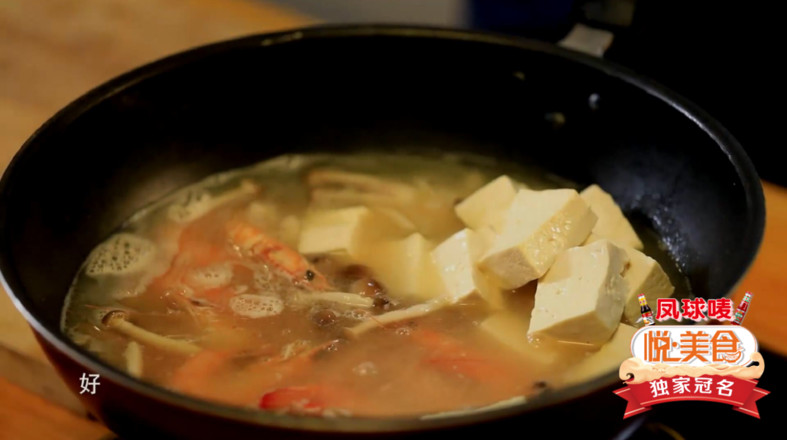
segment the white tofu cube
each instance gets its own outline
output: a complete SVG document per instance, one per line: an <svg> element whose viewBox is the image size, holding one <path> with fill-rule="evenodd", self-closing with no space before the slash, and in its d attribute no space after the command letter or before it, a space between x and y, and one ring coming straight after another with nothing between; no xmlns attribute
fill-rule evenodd
<svg viewBox="0 0 787 440"><path fill-rule="evenodd" d="M485 251L489 249L494 243L498 235L490 226L485 226L478 229L474 230L481 238L483 241ZM480 256L483 257L483 254Z"/></svg>
<svg viewBox="0 0 787 440"><path fill-rule="evenodd" d="M609 341L605 344L596 352L585 358L567 371L562 385L566 386L589 381L598 377L609 373L618 371L621 363L632 356L631 347L631 340L637 329L631 326L621 323Z"/></svg>
<svg viewBox="0 0 787 440"><path fill-rule="evenodd" d="M589 245L568 249L559 255L550 269L538 283L529 330L529 334L538 336L543 335L563 341L592 344L598 345L608 340L618 326L621 318L628 286L623 276L628 260L627 252L607 240L600 240Z"/></svg>
<svg viewBox="0 0 787 440"><path fill-rule="evenodd" d="M574 189L558 189L542 191L521 190L517 193L506 214L503 231L495 239L491 247L481 259L480 266L483 272L491 277L501 288L508 289L516 288L542 276L552 264L558 254L568 248L581 244L588 236L596 221L596 215Z"/></svg>
<svg viewBox="0 0 787 440"><path fill-rule="evenodd" d="M280 213L277 206L273 202L263 201L255 201L250 204L247 210L248 219L253 223L261 227L270 227L276 224L280 217Z"/></svg>
<svg viewBox="0 0 787 440"><path fill-rule="evenodd" d="M300 229L301 221L297 216L290 214L284 215L274 203L269 201L255 201L250 204L246 211L247 219L253 224L269 233L274 233L274 236L290 246L297 247L300 235Z"/></svg>
<svg viewBox="0 0 787 440"><path fill-rule="evenodd" d="M446 287L449 302L454 303L473 295L478 295L486 300L492 306L500 309L503 305L502 292L487 279L476 267L476 263L484 253L486 247L484 237L470 229L464 229L444 241L432 251L432 257Z"/></svg>
<svg viewBox="0 0 787 440"><path fill-rule="evenodd" d="M623 322L634 325L641 316L638 294L643 293L655 314L657 299L670 297L674 293L674 288L671 284L668 276L654 259L637 250L630 248L623 248L627 253L629 260L629 266L624 276L628 286L628 291L626 295L623 318Z"/></svg>
<svg viewBox="0 0 787 440"><path fill-rule="evenodd" d="M641 250L643 249L643 244L629 222L625 217L620 208L615 202L611 195L606 192L595 184L588 187L579 194L588 203L598 219L586 242L588 244L594 241L605 238L612 241L620 246L626 246Z"/></svg>
<svg viewBox="0 0 787 440"><path fill-rule="evenodd" d="M514 181L507 176L503 175L497 178L476 191L460 203L455 206L455 212L468 228L477 229L487 226L499 232L502 228L505 212L516 195L517 189L523 185Z"/></svg>
<svg viewBox="0 0 787 440"><path fill-rule="evenodd" d="M347 259L352 262L357 262L363 259L369 248L374 242L386 238L402 237L410 231L404 230L402 224L385 213L362 206L338 209L313 211L307 214L302 226L297 250L304 255L329 254Z"/></svg>
<svg viewBox="0 0 787 440"><path fill-rule="evenodd" d="M489 335L506 347L518 353L526 358L530 361L535 362L543 366L547 366L554 363L557 358L557 351L540 349L529 342L527 335L528 329L528 320L509 311L502 311L494 314L487 318L480 324L480 328Z"/></svg>
<svg viewBox="0 0 787 440"><path fill-rule="evenodd" d="M444 296L446 292L445 286L431 256L431 252L434 248L434 244L419 233L414 233L403 239L384 241L376 245L373 252L368 253L363 262L369 266L391 295L397 297L420 301L428 300Z"/></svg>

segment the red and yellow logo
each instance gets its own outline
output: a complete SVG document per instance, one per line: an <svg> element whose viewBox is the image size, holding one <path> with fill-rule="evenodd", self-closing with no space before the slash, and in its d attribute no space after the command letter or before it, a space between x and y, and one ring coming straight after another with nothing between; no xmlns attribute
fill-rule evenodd
<svg viewBox="0 0 787 440"><path fill-rule="evenodd" d="M735 410L760 418L755 402L770 392L755 387L764 370L764 362L759 352L756 339L752 333L739 325L679 325L655 326L647 325L634 335L631 342L631 352L633 356L622 363L619 370L619 377L626 382L626 387L616 390L616 394L628 402L624 415L624 419L646 411L654 405L668 402L691 400L711 401L731 404ZM694 300L683 300L698 307L683 307L692 320L701 321L707 308L707 303ZM677 300L663 302L659 301L656 321L668 314L674 317L677 312ZM711 306L717 311L721 310L735 324L740 324L745 313L732 316L730 307L725 302Z"/></svg>

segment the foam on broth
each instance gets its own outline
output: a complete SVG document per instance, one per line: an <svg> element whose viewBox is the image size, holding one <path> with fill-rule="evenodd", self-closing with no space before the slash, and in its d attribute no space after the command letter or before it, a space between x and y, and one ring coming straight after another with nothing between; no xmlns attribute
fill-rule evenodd
<svg viewBox="0 0 787 440"><path fill-rule="evenodd" d="M63 310L62 327L68 336L107 363L157 385L205 399L241 406L315 414L394 417L471 409L560 386L561 377L570 366L596 350L592 347L539 340L533 343L534 358L522 357L477 328L490 311L481 301L471 300L387 327L373 330L348 340L344 330L374 315L415 305L415 300L383 291L374 272L327 255L309 259L306 264L336 291L364 290L372 306L351 297L357 304L308 299L309 283L323 282L290 277L269 260L250 258L248 249L227 239L227 225L241 222L292 248L297 248L299 228L311 200L305 176L314 169L334 169L362 173L429 189L436 204L446 203L444 218L439 205L431 211L408 213L427 238L439 242L462 228L450 206L502 173L538 189L575 185L528 169L472 156L452 155L431 158L403 155L357 154L353 155L290 155L214 176L179 191L138 212L92 252L75 279ZM136 328L176 341L183 352L148 343L106 325L106 313L119 310ZM646 245L645 252L658 260L670 277L678 297L688 296L687 283L649 230L637 229ZM534 282L515 291L505 292L506 306L526 324L533 306ZM347 206L341 199L328 199L325 208Z"/></svg>

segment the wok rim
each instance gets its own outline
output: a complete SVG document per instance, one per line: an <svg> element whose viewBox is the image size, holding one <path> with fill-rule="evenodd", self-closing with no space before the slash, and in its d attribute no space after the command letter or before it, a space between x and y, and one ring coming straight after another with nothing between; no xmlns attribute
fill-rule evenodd
<svg viewBox="0 0 787 440"><path fill-rule="evenodd" d="M662 101L682 114L707 134L730 160L741 182L746 199L749 224L744 252L748 255L748 262L725 295L730 294L751 268L763 240L765 221L765 202L761 183L753 164L741 145L720 123L692 102L656 82L614 63L543 42L494 33L423 26L375 25L355 25L315 26L272 33L257 34L204 45L173 54L133 69L94 88L61 109L31 135L11 160L0 181L0 225L9 215L6 202L7 190L16 173L24 171L19 164L29 152L31 144L54 128L67 125L100 102L146 79L197 60L238 47L281 45L301 40L379 37L413 37L453 41L468 41L540 53L581 64L634 86ZM50 345L73 361L134 392L165 404L235 422L279 429L341 433L391 433L419 431L460 426L504 418L571 401L611 386L617 381L617 374L611 373L595 380L529 399L525 403L481 413L424 420L421 416L393 418L342 417L334 419L276 414L264 411L226 406L176 393L133 378L99 361L76 346L58 329L54 331L39 320L31 311L31 304L9 256L9 244L0 233L0 281L16 307L36 333Z"/></svg>

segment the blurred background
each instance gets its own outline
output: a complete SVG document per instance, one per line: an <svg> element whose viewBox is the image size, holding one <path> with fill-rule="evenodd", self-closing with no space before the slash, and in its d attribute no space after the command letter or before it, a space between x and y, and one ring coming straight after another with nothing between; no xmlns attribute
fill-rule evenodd
<svg viewBox="0 0 787 440"><path fill-rule="evenodd" d="M12 111L4 104L0 110L0 131L15 133L17 142L23 140L36 126L18 126L19 112L40 114L41 120L79 94L113 76L146 61L213 40L319 23L402 23L491 30L559 42L579 23L613 33L613 37L604 57L656 79L698 103L729 128L751 154L763 178L785 185L787 178L775 157L785 149L785 141L776 132L781 127L775 109L785 96L784 73L778 54L784 51L775 1L753 0L742 2L722 2L706 0L251 0L152 0L141 2L126 0L1 0L0 5L0 76L0 102L25 96L25 108ZM8 160L7 153L0 160Z"/></svg>
<svg viewBox="0 0 787 440"><path fill-rule="evenodd" d="M779 54L784 52L776 1L723 2L704 0L212 0L0 0L0 170L4 168L28 136L53 113L91 88L131 68L181 50L217 40L324 23L399 23L488 30L544 40L601 56L653 78L693 100L724 124L748 151L765 183L769 223L761 254L742 287L755 292L754 313L746 324L767 348L787 354L779 317L784 309L777 301L787 282L781 268L787 253L787 196L787 176L779 160L786 144L782 135L784 72ZM108 432L98 424L88 421L78 403L64 388L38 349L24 321L0 292L0 439L49 438L99 438ZM764 419L784 405L768 407L767 398L761 406ZM653 438L673 438L660 429L653 428ZM783 358L774 358L782 364L769 363L770 375L784 364ZM733 298L739 302L742 290Z"/></svg>

